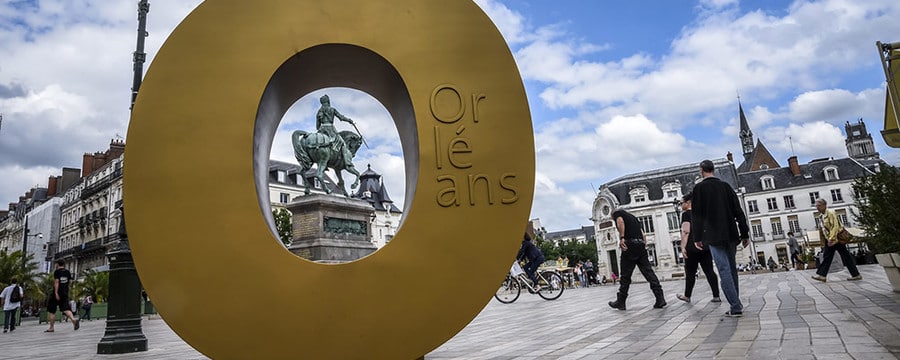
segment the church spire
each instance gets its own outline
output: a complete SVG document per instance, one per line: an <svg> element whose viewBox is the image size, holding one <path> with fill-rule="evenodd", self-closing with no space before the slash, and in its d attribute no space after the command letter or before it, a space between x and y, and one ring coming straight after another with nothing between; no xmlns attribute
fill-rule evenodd
<svg viewBox="0 0 900 360"><path fill-rule="evenodd" d="M753 134L749 126L743 110L742 105L740 101L740 97L738 97L739 103L740 130L739 134L742 146L743 153L745 160L750 156L754 149L754 143Z"/></svg>

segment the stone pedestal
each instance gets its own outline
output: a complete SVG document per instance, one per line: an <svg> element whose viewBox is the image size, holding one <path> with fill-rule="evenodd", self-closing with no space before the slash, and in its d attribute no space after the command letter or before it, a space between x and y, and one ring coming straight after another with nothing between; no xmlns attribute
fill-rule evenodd
<svg viewBox="0 0 900 360"><path fill-rule="evenodd" d="M338 196L313 194L296 198L285 207L292 212L293 240L288 250L301 257L313 261L327 263L338 263L356 260L372 253L377 249L371 241L372 236L370 223L374 215L374 208L366 201Z"/></svg>

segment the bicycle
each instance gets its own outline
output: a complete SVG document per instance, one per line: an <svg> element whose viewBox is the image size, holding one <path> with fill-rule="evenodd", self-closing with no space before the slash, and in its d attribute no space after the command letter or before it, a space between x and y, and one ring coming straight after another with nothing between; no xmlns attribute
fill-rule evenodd
<svg viewBox="0 0 900 360"><path fill-rule="evenodd" d="M507 304L511 303L517 300L520 295L523 285L527 288L530 293L536 293L542 298L546 300L555 300L561 296L565 288L563 278L557 271L553 270L537 271L536 275L540 288L536 289L521 268L516 261L513 266L513 269L508 273L495 294L495 298L502 303Z"/></svg>

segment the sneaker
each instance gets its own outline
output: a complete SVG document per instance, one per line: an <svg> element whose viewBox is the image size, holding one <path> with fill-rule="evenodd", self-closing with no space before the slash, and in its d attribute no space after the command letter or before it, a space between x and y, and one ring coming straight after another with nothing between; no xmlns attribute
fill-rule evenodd
<svg viewBox="0 0 900 360"><path fill-rule="evenodd" d="M677 293L676 298L682 301L690 303L691 299L690 298L685 296L682 294L678 294Z"/></svg>
<svg viewBox="0 0 900 360"><path fill-rule="evenodd" d="M811 277L813 279L822 282L826 282L826 277L816 274Z"/></svg>
<svg viewBox="0 0 900 360"><path fill-rule="evenodd" d="M79 330L80 326L80 320L76 320L73 322L74 330Z"/></svg>
<svg viewBox="0 0 900 360"><path fill-rule="evenodd" d="M856 275L858 276L855 276L847 278L848 281L855 281L862 280L862 276L860 275Z"/></svg>
<svg viewBox="0 0 900 360"><path fill-rule="evenodd" d="M716 303L721 303L722 301L720 297L713 297L711 301L711 302Z"/></svg>
<svg viewBox="0 0 900 360"><path fill-rule="evenodd" d="M737 312L729 311L725 313L726 318L727 317L731 317L734 318L738 317L742 317L742 312Z"/></svg>

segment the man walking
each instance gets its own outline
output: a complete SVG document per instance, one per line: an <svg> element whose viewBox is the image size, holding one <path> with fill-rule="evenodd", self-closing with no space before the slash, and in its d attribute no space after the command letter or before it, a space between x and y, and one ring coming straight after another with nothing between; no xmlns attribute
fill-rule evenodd
<svg viewBox="0 0 900 360"><path fill-rule="evenodd" d="M21 300L24 294L23 289L18 284L16 278L13 278L10 285L2 290L0 293L0 299L2 299L4 314L4 322L3 333L14 331L16 327L16 313L21 304Z"/></svg>
<svg viewBox="0 0 900 360"><path fill-rule="evenodd" d="M71 320L75 331L80 328L80 321L75 319L70 308L69 297L69 286L72 279L71 274L64 266L66 264L61 260L56 260L56 269L54 272L54 277L53 294L50 294L48 305L48 312L49 328L44 332L54 332L55 315L57 308L62 310L67 319Z"/></svg>
<svg viewBox="0 0 900 360"><path fill-rule="evenodd" d="M841 244L837 238L838 233L844 229L842 224L838 220L834 211L827 208L827 201L821 198L816 200L816 206L822 227L820 230L820 236L826 243L821 263L817 268L816 274L811 277L815 280L825 282L836 251L840 256L842 261L849 271L851 276L847 280L852 281L861 280L862 278L853 258L849 252L845 244Z"/></svg>
<svg viewBox="0 0 900 360"><path fill-rule="evenodd" d="M790 259L792 266L792 270L798 269L803 270L802 266L800 265L804 263L798 258L801 252L801 248L793 232L788 232L788 246L790 253Z"/></svg>
<svg viewBox="0 0 900 360"><path fill-rule="evenodd" d="M622 209L617 209L612 213L620 238L619 246L622 250L620 261L621 265L620 286L616 300L608 303L610 307L622 310L626 310L625 304L631 282L631 277L636 266L648 282L656 300L653 308L662 308L667 306L660 283L648 259L648 254L646 248L645 238L640 223L635 216Z"/></svg>
<svg viewBox="0 0 900 360"><path fill-rule="evenodd" d="M697 275L698 267L702 268L710 287L713 297L711 302L721 302L719 291L718 278L713 268L713 263L712 256L708 248L698 249L691 240L691 216L692 194L689 193L683 196L681 205L682 211L682 228L681 237L682 255L684 258L685 280L685 292L676 296L680 301L691 302L691 298Z"/></svg>
<svg viewBox="0 0 900 360"><path fill-rule="evenodd" d="M719 273L722 291L730 305L730 310L725 315L731 317L742 317L743 307L739 297L739 285L736 261L737 244L741 242L744 247L749 245L749 228L745 214L733 189L730 185L714 176L715 167L711 160L703 160L700 164L701 182L695 185L692 194L692 216L691 231L694 243L698 250L708 246Z"/></svg>

